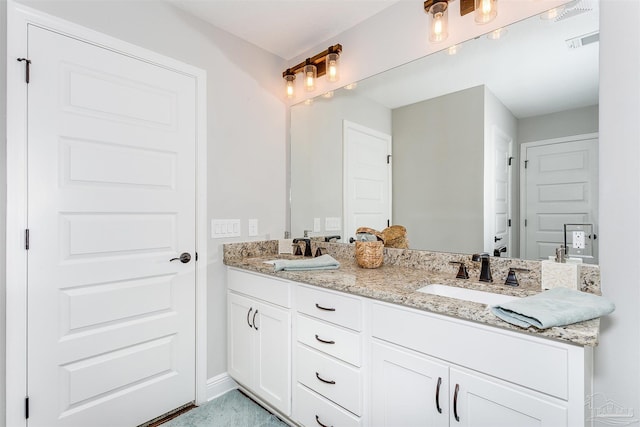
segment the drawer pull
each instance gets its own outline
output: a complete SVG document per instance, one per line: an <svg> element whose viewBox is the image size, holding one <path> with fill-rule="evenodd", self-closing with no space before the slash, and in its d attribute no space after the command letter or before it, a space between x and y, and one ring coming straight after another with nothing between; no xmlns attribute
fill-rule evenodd
<svg viewBox="0 0 640 427"><path fill-rule="evenodd" d="M456 421L458 422L461 420L460 419L457 412L457 402L459 390L459 384L456 384L454 393L453 406L454 416Z"/></svg>
<svg viewBox="0 0 640 427"><path fill-rule="evenodd" d="M250 308L247 313L247 323L250 329L251 328L253 327L250 322L249 318L251 314L251 313L253 310L253 308Z"/></svg>
<svg viewBox="0 0 640 427"><path fill-rule="evenodd" d="M327 344L335 344L335 341L329 341L321 339L317 334L315 336L316 340L322 343Z"/></svg>
<svg viewBox="0 0 640 427"><path fill-rule="evenodd" d="M317 303L314 305L320 310L327 311L331 311L332 312L337 310L334 308L329 308L321 306Z"/></svg>
<svg viewBox="0 0 640 427"><path fill-rule="evenodd" d="M317 371L315 374L317 379L324 383L329 384L335 384L335 381L331 380L326 380L321 377Z"/></svg>
<svg viewBox="0 0 640 427"><path fill-rule="evenodd" d="M439 400L440 388L442 383L442 379L440 376L438 379L436 390L435 403L436 401L436 408L438 412L438 413L442 413L442 409L440 406Z"/></svg>
<svg viewBox="0 0 640 427"><path fill-rule="evenodd" d="M258 311L256 308L256 311L255 311L252 319L253 327L257 332L258 328L259 327L257 327L255 322L256 318L257 313L258 315Z"/></svg>
<svg viewBox="0 0 640 427"><path fill-rule="evenodd" d="M315 416L317 424L322 427L334 427L332 426L328 426L324 424L319 420L319 416L317 415Z"/></svg>

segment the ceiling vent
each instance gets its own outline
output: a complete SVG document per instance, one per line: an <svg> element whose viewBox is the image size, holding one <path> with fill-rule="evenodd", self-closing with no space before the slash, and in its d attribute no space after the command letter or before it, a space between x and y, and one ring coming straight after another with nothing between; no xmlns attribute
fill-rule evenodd
<svg viewBox="0 0 640 427"><path fill-rule="evenodd" d="M595 32L576 37L566 40L568 48L572 49L576 49L589 44L595 43L599 41L599 32Z"/></svg>

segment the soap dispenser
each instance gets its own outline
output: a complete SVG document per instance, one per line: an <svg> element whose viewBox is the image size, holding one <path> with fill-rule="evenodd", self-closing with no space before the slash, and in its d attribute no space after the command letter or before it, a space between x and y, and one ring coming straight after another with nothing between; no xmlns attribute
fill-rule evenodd
<svg viewBox="0 0 640 427"><path fill-rule="evenodd" d="M555 259L543 260L541 263L541 284L543 289L550 289L559 287L579 290L579 286L580 264L576 263L566 263L566 248L562 244L556 251Z"/></svg>

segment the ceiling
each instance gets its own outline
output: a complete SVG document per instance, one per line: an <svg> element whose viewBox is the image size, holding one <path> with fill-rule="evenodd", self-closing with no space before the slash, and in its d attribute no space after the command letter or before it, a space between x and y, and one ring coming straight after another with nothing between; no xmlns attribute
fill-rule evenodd
<svg viewBox="0 0 640 427"><path fill-rule="evenodd" d="M220 0L168 0L174 5L214 25L286 60L291 59L314 47L319 40L327 40L339 34L398 2L398 0Z"/></svg>

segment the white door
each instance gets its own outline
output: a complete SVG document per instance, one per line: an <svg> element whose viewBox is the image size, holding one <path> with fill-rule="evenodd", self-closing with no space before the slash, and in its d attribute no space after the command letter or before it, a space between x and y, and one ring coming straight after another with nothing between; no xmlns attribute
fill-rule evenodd
<svg viewBox="0 0 640 427"><path fill-rule="evenodd" d="M492 381L482 376L451 367L450 372L450 402L451 425L466 427L549 427L567 426L568 422L568 415L566 407L547 399L545 395L536 395L525 390L506 385L498 380Z"/></svg>
<svg viewBox="0 0 640 427"><path fill-rule="evenodd" d="M373 342L372 347L372 425L382 427L394 427L449 426L449 392L448 367L408 350Z"/></svg>
<svg viewBox="0 0 640 427"><path fill-rule="evenodd" d="M512 256L512 241L510 220L511 216L511 179L512 160L511 156L512 150L512 139L506 134L494 126L492 134L493 141L494 155L493 169L494 173L493 180L493 214L489 220L493 222L492 227L493 232L489 234L493 250L497 250L501 257L508 257Z"/></svg>
<svg viewBox="0 0 640 427"><path fill-rule="evenodd" d="M522 196L523 200L522 217L525 221L523 232L523 259L544 259L555 254L555 249L564 243L564 224L593 224L597 229L598 219L598 166L597 151L598 139L590 138L555 143L523 144L523 157L526 167L523 171L522 184ZM585 262L597 263L597 241L592 239L593 258L585 258Z"/></svg>
<svg viewBox="0 0 640 427"><path fill-rule="evenodd" d="M343 128L344 160L344 195L345 241L354 236L357 228L362 227L367 227L379 230L386 228L391 222L391 136L351 122L344 121Z"/></svg>
<svg viewBox="0 0 640 427"><path fill-rule="evenodd" d="M28 220L30 236L28 255L28 392L30 400L29 426L133 426L195 400L195 78L30 24L28 32L31 79L28 89ZM189 263L169 260L188 252L193 257Z"/></svg>

